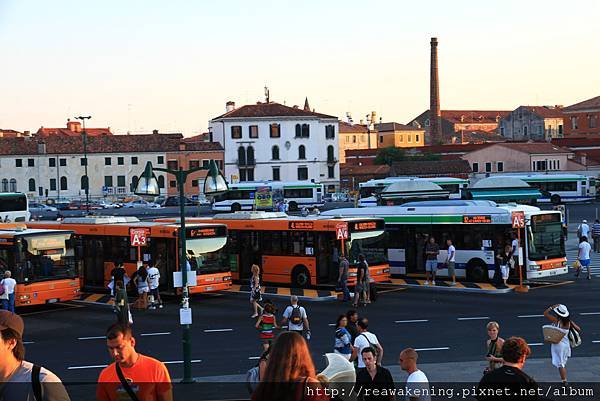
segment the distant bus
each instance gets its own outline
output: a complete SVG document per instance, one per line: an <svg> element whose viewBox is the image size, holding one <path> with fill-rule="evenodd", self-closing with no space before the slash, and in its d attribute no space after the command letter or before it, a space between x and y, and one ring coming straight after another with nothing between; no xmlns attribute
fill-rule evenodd
<svg viewBox="0 0 600 401"><path fill-rule="evenodd" d="M22 193L0 193L0 223L25 222L30 220L30 214L28 206L28 202L26 194Z"/></svg>
<svg viewBox="0 0 600 401"><path fill-rule="evenodd" d="M506 174L503 176L514 177L524 181L533 187L538 188L542 194L541 198L537 199L538 202L550 202L554 204L589 201L596 199L596 178L574 174Z"/></svg>
<svg viewBox="0 0 600 401"><path fill-rule="evenodd" d="M29 228L22 224L0 224L0 272L11 271L13 278L18 282L15 291L15 305L19 307L73 300L78 298L80 294L80 285L74 255L71 231L57 230L48 230Z"/></svg>
<svg viewBox="0 0 600 401"><path fill-rule="evenodd" d="M389 268L383 243L384 219L367 217L336 219L315 217L307 218L288 216L284 213L262 212L239 212L231 214L220 214L210 218L186 218L187 222L194 224L218 223L227 225L229 238L225 250L228 256L228 264L231 269L233 279L246 283L251 275L250 266L255 263L261 267L262 280L268 283L290 285L294 287L314 287L320 285L336 285L339 272L333 261L334 255L342 255L340 240L336 240L336 228L341 224L347 227L348 235L343 252L347 256L350 263L349 285L356 284L356 268L359 254L364 254L369 265L369 271L372 279L377 282L389 281ZM159 219L164 222L175 222L177 219Z"/></svg>
<svg viewBox="0 0 600 401"><path fill-rule="evenodd" d="M291 182L267 181L245 182L229 185L229 191L219 196L215 197L212 207L212 211L220 211L233 212L245 210L253 210L255 202L255 194L260 189L268 188L272 195L273 202L286 200L288 202L289 210L294 211L305 207L309 208L320 207L324 206L323 193L323 185L304 181Z"/></svg>
<svg viewBox="0 0 600 401"><path fill-rule="evenodd" d="M407 274L424 272L424 247L428 237L433 236L442 250L438 257L439 276L447 276L447 269L444 264L447 254L446 240L451 239L456 248L456 275L475 281L485 281L494 277L496 256L505 245L511 243L511 235L514 231L511 225L511 211L524 211L526 226L522 237L525 277L531 279L565 274L568 270L566 257L564 236L562 230L561 213L557 211L542 211L536 207L512 204L498 205L490 201L447 200L443 201L412 202L399 206L388 206L340 209L323 212L324 216L369 217L385 218L386 244L392 274Z"/></svg>
<svg viewBox="0 0 600 401"><path fill-rule="evenodd" d="M390 177L382 179L373 179L359 184L359 198L358 206L361 207L377 206L377 195L394 182L410 179L420 180L432 182L438 185L443 189L450 193L449 198L452 199L461 199L464 191L466 190L469 184L469 180L452 177L431 177L427 178L415 177L408 177Z"/></svg>
<svg viewBox="0 0 600 401"><path fill-rule="evenodd" d="M93 216L78 218L67 218L62 222L32 222L31 225L36 227L65 229L74 232L73 239L76 259L81 265L83 285L86 290L105 290L111 279L110 273L118 261L122 261L129 277L136 271L138 260L149 261L161 271L160 292L173 294L178 291L174 288L173 272L179 271L179 254L180 226L174 224L147 222L140 222L136 217L109 217ZM220 251L227 241L227 226L216 224L192 224L186 227L186 246L191 269L196 271L196 285L189 288L190 293L212 292L231 288L231 274L223 261L223 255ZM140 248L140 256L137 248L131 245L131 229L146 229L147 245Z"/></svg>

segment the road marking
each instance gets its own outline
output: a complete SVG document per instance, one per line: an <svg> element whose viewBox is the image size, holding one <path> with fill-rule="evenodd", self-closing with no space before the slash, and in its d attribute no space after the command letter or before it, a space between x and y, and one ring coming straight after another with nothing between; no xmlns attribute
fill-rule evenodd
<svg viewBox="0 0 600 401"><path fill-rule="evenodd" d="M25 345L32 344L36 343L33 341L26 341L22 343Z"/></svg>
<svg viewBox="0 0 600 401"><path fill-rule="evenodd" d="M477 320L489 320L490 318L486 316L483 316L479 317L470 317L456 318L460 321Z"/></svg>
<svg viewBox="0 0 600 401"><path fill-rule="evenodd" d="M542 346L545 344L543 343L528 343L529 346Z"/></svg>
<svg viewBox="0 0 600 401"><path fill-rule="evenodd" d="M418 323L427 322L430 320L422 319L419 319L415 320L398 320L394 322L396 323Z"/></svg>
<svg viewBox="0 0 600 401"><path fill-rule="evenodd" d="M184 362L180 360L176 361L168 361L162 362L165 364L181 364ZM199 359L194 359L196 360L191 360L191 363L199 363L203 361Z"/></svg>
<svg viewBox="0 0 600 401"><path fill-rule="evenodd" d="M260 359L260 356L253 356L255 357L250 357L247 359L252 360L256 360Z"/></svg>
<svg viewBox="0 0 600 401"><path fill-rule="evenodd" d="M225 328L223 329L210 329L202 330L206 333L217 332L230 332L234 330L231 328Z"/></svg>
<svg viewBox="0 0 600 401"><path fill-rule="evenodd" d="M585 313L581 313L579 314L583 316L592 315L600 315L600 312L583 312Z"/></svg>
<svg viewBox="0 0 600 401"><path fill-rule="evenodd" d="M172 333L170 332L159 332L155 333L143 333L139 335L141 336L154 336L169 335Z"/></svg>
<svg viewBox="0 0 600 401"><path fill-rule="evenodd" d="M89 369L104 368L108 366L109 365L88 365L84 366L71 366L66 369L70 370Z"/></svg>
<svg viewBox="0 0 600 401"><path fill-rule="evenodd" d="M84 340L101 339L106 339L106 336L94 336L90 337L79 337L76 339L80 340Z"/></svg>
<svg viewBox="0 0 600 401"><path fill-rule="evenodd" d="M593 341L591 342L593 343L600 343L600 340L595 340Z"/></svg>
<svg viewBox="0 0 600 401"><path fill-rule="evenodd" d="M329 327L333 327L337 325L334 323L329 323L328 325Z"/></svg>
<svg viewBox="0 0 600 401"><path fill-rule="evenodd" d="M451 348L447 347L437 347L433 348L416 348L415 351L435 351L444 350L448 350Z"/></svg>
<svg viewBox="0 0 600 401"><path fill-rule="evenodd" d="M516 317L521 318L529 318L544 317L544 315L542 314L540 315L519 315Z"/></svg>

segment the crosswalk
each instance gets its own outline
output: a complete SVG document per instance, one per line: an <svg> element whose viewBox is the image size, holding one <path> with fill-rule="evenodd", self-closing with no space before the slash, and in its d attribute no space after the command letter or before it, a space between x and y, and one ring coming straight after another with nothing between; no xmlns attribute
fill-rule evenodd
<svg viewBox="0 0 600 401"><path fill-rule="evenodd" d="M567 242L566 251L568 265L572 266L578 255L577 241L571 240ZM591 261L590 268L592 277L600 278L600 253L592 252L591 255ZM580 276L587 277L587 270L583 270ZM570 268L569 272L574 272L574 269Z"/></svg>

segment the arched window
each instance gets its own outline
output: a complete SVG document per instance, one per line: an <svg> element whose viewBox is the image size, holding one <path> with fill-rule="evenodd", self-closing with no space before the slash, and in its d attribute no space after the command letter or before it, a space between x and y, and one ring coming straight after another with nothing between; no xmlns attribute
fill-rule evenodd
<svg viewBox="0 0 600 401"><path fill-rule="evenodd" d="M3 180L2 178L2 192L8 192L8 179L4 178Z"/></svg>
<svg viewBox="0 0 600 401"><path fill-rule="evenodd" d="M296 124L295 127L295 137L301 137L302 135L301 129L301 125L300 124Z"/></svg>
<svg viewBox="0 0 600 401"><path fill-rule="evenodd" d="M240 146L238 149L238 165L242 165L242 166L246 165L246 152L244 148L245 147Z"/></svg>
<svg viewBox="0 0 600 401"><path fill-rule="evenodd" d="M330 144L327 148L327 161L329 162L333 162L335 158L334 155L334 147L331 145Z"/></svg>
<svg viewBox="0 0 600 401"><path fill-rule="evenodd" d="M272 147L272 159L274 160L278 160L280 159L279 152L279 147L276 145Z"/></svg>
<svg viewBox="0 0 600 401"><path fill-rule="evenodd" d="M254 149L252 146L248 146L247 150L246 151L246 160L248 165L254 165L255 163Z"/></svg>
<svg viewBox="0 0 600 401"><path fill-rule="evenodd" d="M35 192L36 191L36 187L35 180L36 179L30 178L28 182L29 191L31 192Z"/></svg>
<svg viewBox="0 0 600 401"><path fill-rule="evenodd" d="M87 188L88 184L88 177L84 175L84 176L81 177L80 182L80 188L81 190L85 190Z"/></svg>
<svg viewBox="0 0 600 401"><path fill-rule="evenodd" d="M16 179L12 178L10 181L10 192L17 192L17 183Z"/></svg>
<svg viewBox="0 0 600 401"><path fill-rule="evenodd" d="M309 136L309 124L302 124L302 135L300 135L304 138L308 138Z"/></svg>
<svg viewBox="0 0 600 401"><path fill-rule="evenodd" d="M159 188L165 188L165 179L163 175L159 175L161 176L158 176L158 182Z"/></svg>
<svg viewBox="0 0 600 401"><path fill-rule="evenodd" d="M66 176L62 176L60 179L60 189L62 190L66 190L68 189L67 182L67 178Z"/></svg>
<svg viewBox="0 0 600 401"><path fill-rule="evenodd" d="M306 159L306 154L305 147L304 145L300 145L298 149L298 159Z"/></svg>

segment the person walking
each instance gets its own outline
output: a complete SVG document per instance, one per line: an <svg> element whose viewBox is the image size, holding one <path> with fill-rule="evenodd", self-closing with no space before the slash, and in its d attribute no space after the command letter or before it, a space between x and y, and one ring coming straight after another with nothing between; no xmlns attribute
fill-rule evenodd
<svg viewBox="0 0 600 401"><path fill-rule="evenodd" d="M326 394L316 375L315 367L307 343L297 332L283 332L276 339L269 354L269 358L265 373L250 400L255 401L327 401L331 398Z"/></svg>
<svg viewBox="0 0 600 401"><path fill-rule="evenodd" d="M369 270L369 266L368 262L365 257L363 253L359 255L359 260L363 262L365 266L365 273L363 283L363 294L364 304L370 304L371 302L371 278Z"/></svg>
<svg viewBox="0 0 600 401"><path fill-rule="evenodd" d="M451 239L447 239L446 243L448 248L446 261L446 265L448 270L448 274L452 280L451 285L454 286L456 285L455 263L456 251Z"/></svg>
<svg viewBox="0 0 600 401"><path fill-rule="evenodd" d="M0 295L0 299L2 302L2 309L15 313L15 296L16 282L11 276L12 274L10 270L6 270L4 273L4 278L0 283L3 287L4 292Z"/></svg>
<svg viewBox="0 0 600 401"><path fill-rule="evenodd" d="M281 326L288 324L288 330L295 332L303 336L306 340L310 340L311 335L309 323L306 311L304 307L298 305L298 297L293 294L290 298L291 305L287 306L283 313L283 318L281 324Z"/></svg>
<svg viewBox="0 0 600 401"><path fill-rule="evenodd" d="M591 231L593 242L593 246L594 252L600 253L600 220L598 219L597 218L592 226Z"/></svg>
<svg viewBox="0 0 600 401"><path fill-rule="evenodd" d="M100 401L141 400L173 401L172 387L169 372L165 364L151 357L140 354L135 349L136 341L129 325L117 323L110 326L106 333L107 345L109 353L114 362L102 370L99 376L96 391L96 398Z"/></svg>
<svg viewBox="0 0 600 401"><path fill-rule="evenodd" d="M23 341L24 323L21 317L9 311L0 310L0 331L2 350L0 360L0 399L8 401L17 400L62 401L70 401L69 395L61 381L55 374L47 369L24 360L25 350Z"/></svg>
<svg viewBox="0 0 600 401"><path fill-rule="evenodd" d="M432 235L425 247L426 259L426 278L425 285L429 285L430 274L432 279L431 283L435 286L436 285L435 281L437 269L437 259L439 252L439 245L435 243L435 239Z"/></svg>
<svg viewBox="0 0 600 401"><path fill-rule="evenodd" d="M418 400L421 401L431 401L429 382L426 374L419 369L417 365L418 355L417 351L412 348L406 348L399 354L399 363L402 370L406 371L409 375L406 382L405 389L408 394L413 394L406 399L412 401Z"/></svg>
<svg viewBox="0 0 600 401"><path fill-rule="evenodd" d="M358 328L357 324L359 319L359 316L357 311L353 309L350 309L346 314L347 320L347 324L346 329L349 333L351 336L351 344L354 344L354 341L358 334Z"/></svg>
<svg viewBox="0 0 600 401"><path fill-rule="evenodd" d="M577 232L579 238L580 238L584 237L589 238L590 230L590 228L588 224L586 219L583 219L581 224L579 226Z"/></svg>
<svg viewBox="0 0 600 401"><path fill-rule="evenodd" d="M389 370L377 364L374 349L370 347L366 347L361 352L365 367L358 370L354 390L358 394L357 401L395 401L395 397L387 390L395 389L395 385L391 374Z"/></svg>
<svg viewBox="0 0 600 401"><path fill-rule="evenodd" d="M138 299L135 305L140 309L147 309L148 305L148 296L149 290L147 265L141 265L132 277L132 279L137 289L138 293Z"/></svg>
<svg viewBox="0 0 600 401"><path fill-rule="evenodd" d="M343 301L345 302L351 300L350 293L348 288L347 283L349 272L349 263L346 257L343 255L339 257L338 280L338 284L341 289L343 293Z"/></svg>
<svg viewBox="0 0 600 401"><path fill-rule="evenodd" d="M353 307L358 307L361 297L365 289L364 287L366 280L367 271L368 267L365 261L364 255L360 254L358 258L359 261L357 265L357 270L356 283L354 293Z"/></svg>
<svg viewBox="0 0 600 401"><path fill-rule="evenodd" d="M126 271L123 265L122 261L117 261L116 266L112 269L110 273L112 278L111 285L112 295L116 294L117 287L125 288L128 283L129 279L127 277Z"/></svg>
<svg viewBox="0 0 600 401"><path fill-rule="evenodd" d="M590 268L591 262L591 246L587 240L587 236L581 236L578 248L578 259L580 266L575 275L577 278L584 267L587 269L587 279L591 281L591 272Z"/></svg>
<svg viewBox="0 0 600 401"><path fill-rule="evenodd" d="M512 258L512 253L511 249L512 249L510 245L506 245L503 252L495 257L499 260L500 267L501 277L502 278L504 287L507 287L507 282L509 275L509 266L511 262Z"/></svg>
<svg viewBox="0 0 600 401"><path fill-rule="evenodd" d="M347 329L348 322L348 318L342 314L337 318L334 345L334 352L343 356L350 361L354 349L352 345L352 339L351 335Z"/></svg>
<svg viewBox="0 0 600 401"><path fill-rule="evenodd" d="M263 347L263 351L266 351L270 347L275 336L274 334L274 330L279 328L276 321L274 314L275 309L273 303L267 303L264 307L263 312L258 318L255 326L260 332L260 337Z"/></svg>
<svg viewBox="0 0 600 401"><path fill-rule="evenodd" d="M354 342L354 346L357 352L356 356L352 358L358 360L357 364L358 368L364 368L365 366L362 356L362 350L370 346L374 350L376 359L378 365L381 365L383 356L383 348L376 335L368 330L368 326L369 324L368 319L363 317L358 322L358 334Z"/></svg>
<svg viewBox="0 0 600 401"><path fill-rule="evenodd" d="M569 331L571 327L575 328L578 332L581 328L570 319L570 314L566 306L562 304L556 304L547 308L544 312L544 316L556 326L564 335L558 344L551 344L551 351L552 363L557 369L558 367L560 377L563 383L567 383L567 373L566 366L568 358L571 356L571 348L568 336Z"/></svg>
<svg viewBox="0 0 600 401"><path fill-rule="evenodd" d="M148 276L148 283L150 300L150 304L149 309L156 309L157 304L159 308L163 308L163 304L160 295L159 287L161 274L159 269L156 265L152 266L149 261L149 266L147 270Z"/></svg>
<svg viewBox="0 0 600 401"><path fill-rule="evenodd" d="M483 371L486 373L499 367L503 363L502 354L502 347L504 343L504 339L499 336L499 324L494 321L490 321L486 326L488 337L486 341L486 347L487 351L485 359L486 359L488 363L488 367Z"/></svg>
<svg viewBox="0 0 600 401"><path fill-rule="evenodd" d="M259 314L259 310L262 314L263 307L258 303L262 300L262 296L260 280L260 267L254 263L251 267L251 271L252 275L250 281L250 302L253 308L253 313L250 318L256 318Z"/></svg>

